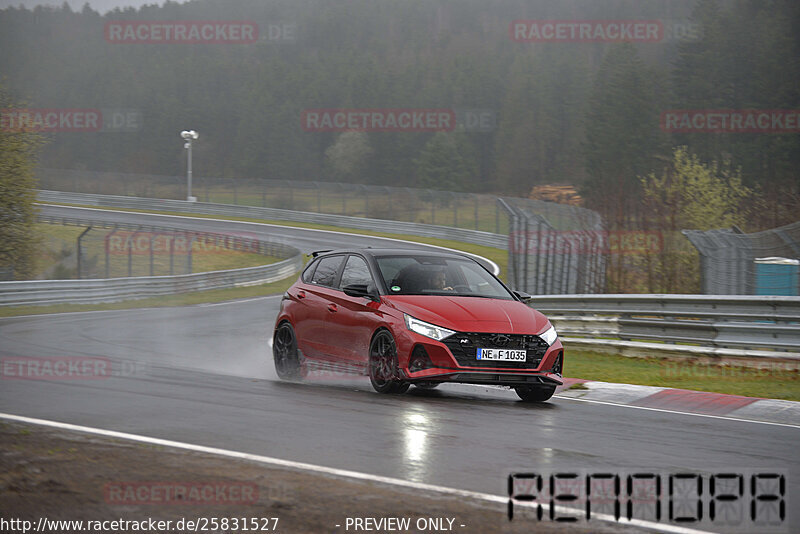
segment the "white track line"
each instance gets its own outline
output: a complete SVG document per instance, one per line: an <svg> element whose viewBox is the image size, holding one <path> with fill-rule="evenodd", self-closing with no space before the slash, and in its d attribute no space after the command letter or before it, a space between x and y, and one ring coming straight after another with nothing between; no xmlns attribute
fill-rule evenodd
<svg viewBox="0 0 800 534"><path fill-rule="evenodd" d="M202 220L206 221L211 220L247 225L277 227L306 231L348 235L376 239L393 241L441 249L478 258L487 262L496 276L500 274L500 268L495 262L479 255L441 246L401 239L362 234L350 232L308 228L277 224L252 222L233 219L217 219L212 215L205 217L199 217L176 215L170 215L146 212L133 212L108 208L97 208L78 206L72 206L48 203L42 205L66 208L97 211L122 213L133 215L145 215L157 217L189 219L190 220Z"/></svg>
<svg viewBox="0 0 800 534"><path fill-rule="evenodd" d="M215 303L204 303L192 305L198 307L211 307L228 305L233 304L240 304L249 302L279 298L283 298L283 294L275 294L273 295L268 295L264 296L241 299L226 301Z"/></svg>
<svg viewBox="0 0 800 534"><path fill-rule="evenodd" d="M378 483L411 489L427 491L499 504L508 505L508 497L465 490L346 470L252 454L126 433L10 414L0 413L0 418L8 420L97 435L174 448L256 462L268 465L334 476ZM612 515L598 514L594 518L601 521L630 526L635 526L655 531L676 534L708 534L704 531L642 520L618 521ZM575 513L576 509L558 506L554 509L561 514ZM521 507L527 503L515 503ZM544 503L541 507L549 509Z"/></svg>
<svg viewBox="0 0 800 534"><path fill-rule="evenodd" d="M610 406L668 413L678 415L683 415L723 420L728 421L760 424L791 428L800 428L800 425L795 425L787 423L781 423L766 421L739 418L707 414L677 411L673 410L617 403L611 402L560 396L562 395L554 395L554 398L561 400L569 400ZM502 386L481 385L473 384L459 384L459 386L466 387L471 387L483 389L488 388L497 389L497 391L509 391L506 387ZM270 351L272 347L272 338L268 338L268 344Z"/></svg>
<svg viewBox="0 0 800 534"><path fill-rule="evenodd" d="M658 408L625 404L614 403L612 402L561 396L557 394L555 397L561 400L565 400L582 402L636 409L682 415L709 418L730 421L768 425L800 429L800 425L747 419L717 415L687 412Z"/></svg>

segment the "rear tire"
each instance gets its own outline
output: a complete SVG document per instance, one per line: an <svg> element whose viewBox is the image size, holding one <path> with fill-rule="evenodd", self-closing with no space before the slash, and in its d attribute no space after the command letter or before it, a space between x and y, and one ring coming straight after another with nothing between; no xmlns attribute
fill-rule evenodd
<svg viewBox="0 0 800 534"><path fill-rule="evenodd" d="M556 388L555 386L544 386L534 387L525 386L513 388L522 401L529 402L543 402L549 400L555 392Z"/></svg>
<svg viewBox="0 0 800 534"><path fill-rule="evenodd" d="M291 324L287 322L284 322L276 329L273 340L273 354L275 369L279 378L283 380L295 381L303 379L307 375L305 366L302 364L300 354L297 347L297 342L294 330Z"/></svg>
<svg viewBox="0 0 800 534"><path fill-rule="evenodd" d="M397 350L395 341L391 333L386 330L381 330L373 337L369 351L369 373L370 381L376 392L388 394L404 393L409 389L410 383L400 380L397 359Z"/></svg>

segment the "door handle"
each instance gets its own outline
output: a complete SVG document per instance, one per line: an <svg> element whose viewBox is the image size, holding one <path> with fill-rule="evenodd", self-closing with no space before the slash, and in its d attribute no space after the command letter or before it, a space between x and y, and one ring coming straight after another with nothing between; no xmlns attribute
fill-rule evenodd
<svg viewBox="0 0 800 534"><path fill-rule="evenodd" d="M331 312L337 312L338 310L338 306L337 308L336 304L329 304L328 306L328 310Z"/></svg>
<svg viewBox="0 0 800 534"><path fill-rule="evenodd" d="M306 295L305 291L302 291L302 290L298 292L297 297L298 299L302 299L306 297Z"/></svg>

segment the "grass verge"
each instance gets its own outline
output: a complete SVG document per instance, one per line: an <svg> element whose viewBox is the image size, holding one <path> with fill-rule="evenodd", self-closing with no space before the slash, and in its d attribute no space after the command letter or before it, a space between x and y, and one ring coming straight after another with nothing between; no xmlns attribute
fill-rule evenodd
<svg viewBox="0 0 800 534"><path fill-rule="evenodd" d="M192 242L190 256L186 244L175 246L171 259L169 242L180 234L139 232L135 234L126 230L97 229L89 231L83 240L84 265L82 269L84 278L117 277L183 274L190 271L194 273L259 266L282 261L278 258L240 250L226 243L219 243L213 239L206 241L201 238ZM37 275L52 279L65 279L76 278L76 239L85 231L84 227L37 223L34 228L41 242L37 265ZM152 244L153 250L152 259L149 248ZM108 261L108 276L106 276L106 261ZM129 256L129 249L133 254Z"/></svg>
<svg viewBox="0 0 800 534"><path fill-rule="evenodd" d="M653 358L636 358L584 351L569 351L567 348L565 362L566 375L573 378L600 381L654 386L787 400L800 401L800 373L796 362L777 363L765 362L762 368L711 364Z"/></svg>
<svg viewBox="0 0 800 534"><path fill-rule="evenodd" d="M180 212L128 209L124 209L129 212L166 215L185 216L208 219L249 222L310 229L325 230L346 233L398 239L450 248L473 254L477 254L490 260L497 264L501 271L500 279L504 279L507 272L508 254L505 250L451 240L423 237L411 235L386 233L310 223L270 220L240 217L230 217L214 215ZM86 206L71 204L57 204L59 205L79 207L89 207L95 209L106 209L110 211L119 211L96 206Z"/></svg>

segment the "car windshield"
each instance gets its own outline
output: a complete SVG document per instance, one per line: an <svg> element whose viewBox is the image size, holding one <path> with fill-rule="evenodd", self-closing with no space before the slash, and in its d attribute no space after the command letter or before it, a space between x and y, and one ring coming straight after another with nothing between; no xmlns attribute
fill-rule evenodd
<svg viewBox="0 0 800 534"><path fill-rule="evenodd" d="M375 258L390 295L439 295L495 298L513 300L513 295L494 277L473 260L441 256L413 255L394 255Z"/></svg>

